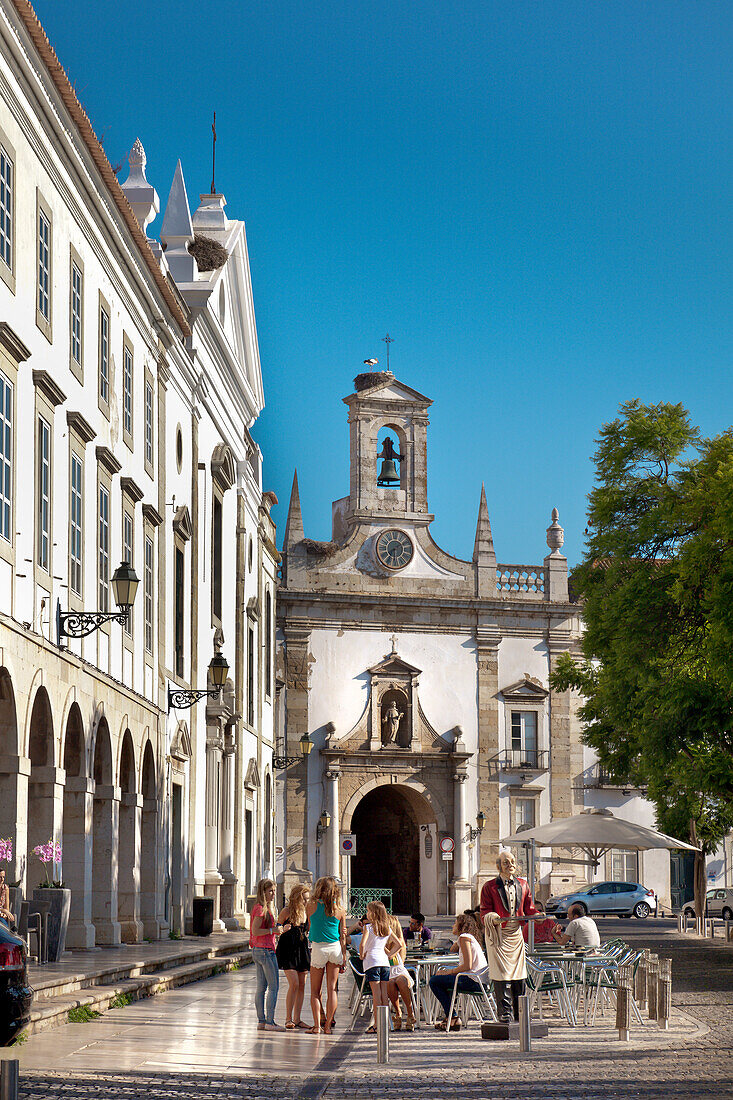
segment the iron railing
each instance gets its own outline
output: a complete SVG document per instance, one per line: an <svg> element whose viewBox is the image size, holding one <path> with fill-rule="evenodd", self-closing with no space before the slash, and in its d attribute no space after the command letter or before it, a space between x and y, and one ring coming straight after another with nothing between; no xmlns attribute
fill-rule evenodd
<svg viewBox="0 0 733 1100"><path fill-rule="evenodd" d="M373 901L382 901L388 912L392 913L392 901L393 893L391 888L371 887L352 887L349 891L349 904L348 909L349 915L362 917L365 913L367 905Z"/></svg>

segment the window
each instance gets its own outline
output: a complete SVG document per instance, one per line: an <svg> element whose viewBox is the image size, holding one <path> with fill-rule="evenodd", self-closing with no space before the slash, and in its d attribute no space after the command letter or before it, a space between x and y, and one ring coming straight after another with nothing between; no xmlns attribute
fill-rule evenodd
<svg viewBox="0 0 733 1100"><path fill-rule="evenodd" d="M109 407L109 340L110 336L109 327L109 313L105 306L100 306L99 321L99 394L100 402L105 406Z"/></svg>
<svg viewBox="0 0 733 1100"><path fill-rule="evenodd" d="M514 832L533 827L536 823L536 800L532 798L516 798L514 802ZM518 845L514 850L520 876L527 878L530 872L528 863L529 857L528 849L523 845Z"/></svg>
<svg viewBox="0 0 733 1100"><path fill-rule="evenodd" d="M82 315L83 293L83 274L77 263L72 260L71 267L71 294L70 317L70 346L72 362L81 368L82 364Z"/></svg>
<svg viewBox="0 0 733 1100"><path fill-rule="evenodd" d="M51 226L49 217L43 209L39 209L38 214L38 284L37 311L39 316L49 325L51 320L50 303L51 237Z"/></svg>
<svg viewBox="0 0 733 1100"><path fill-rule="evenodd" d="M0 372L0 536L12 543L13 539L12 524L13 520L12 509L12 447L13 387L8 379Z"/></svg>
<svg viewBox="0 0 733 1100"><path fill-rule="evenodd" d="M154 395L152 382L146 377L145 386L145 399L144 403L145 415L145 462L152 477L153 467L153 451L154 447L153 424L154 423L153 402Z"/></svg>
<svg viewBox="0 0 733 1100"><path fill-rule="evenodd" d="M80 597L82 596L83 562L82 550L83 528L83 466L82 459L73 451L71 456L70 499L70 524L69 547L70 564L69 571L69 584L71 592Z"/></svg>
<svg viewBox="0 0 733 1100"><path fill-rule="evenodd" d="M8 268L12 270L13 240L13 189L14 185L13 174L13 161L4 146L0 145L0 259Z"/></svg>
<svg viewBox="0 0 733 1100"><path fill-rule="evenodd" d="M184 657L184 551L176 546L175 553L174 606L174 634L175 672L178 677L183 677Z"/></svg>
<svg viewBox="0 0 733 1100"><path fill-rule="evenodd" d="M609 876L614 882L638 882L638 853L631 851L613 850L607 853L607 865Z"/></svg>
<svg viewBox="0 0 733 1100"><path fill-rule="evenodd" d="M123 437L130 447L132 447L133 421L133 352L126 342L123 347Z"/></svg>
<svg viewBox="0 0 733 1100"><path fill-rule="evenodd" d="M255 694L254 690L255 678L254 658L255 652L255 634L253 626L249 626L248 631L247 672L248 689L247 708L247 720L250 726L254 726L255 720Z"/></svg>
<svg viewBox="0 0 733 1100"><path fill-rule="evenodd" d="M270 592L268 588L265 598L265 656L264 685L265 695L269 697L272 693L272 600Z"/></svg>
<svg viewBox="0 0 733 1100"><path fill-rule="evenodd" d="M152 653L153 649L153 560L154 549L152 539L146 535L145 540L144 579L144 619L145 647L147 652Z"/></svg>
<svg viewBox="0 0 733 1100"><path fill-rule="evenodd" d="M105 612L109 610L109 573L110 531L110 493L106 486L100 486L99 491L99 610Z"/></svg>
<svg viewBox="0 0 733 1100"><path fill-rule="evenodd" d="M222 611L222 516L223 512L222 501L214 495L213 509L212 560L212 614L221 621Z"/></svg>
<svg viewBox="0 0 733 1100"><path fill-rule="evenodd" d="M50 519L51 435L50 424L42 417L38 417L37 484L37 564L46 571L50 573Z"/></svg>
<svg viewBox="0 0 733 1100"><path fill-rule="evenodd" d="M512 767L528 766L536 767L538 762L537 741L537 714L533 711L521 711L511 713L511 746L510 753Z"/></svg>
<svg viewBox="0 0 733 1100"><path fill-rule="evenodd" d="M132 515L128 512L124 512L123 517L123 540L122 557L123 561L132 565L134 564L133 558L134 546L134 525ZM128 614L124 629L125 632L129 637L132 633L132 611Z"/></svg>

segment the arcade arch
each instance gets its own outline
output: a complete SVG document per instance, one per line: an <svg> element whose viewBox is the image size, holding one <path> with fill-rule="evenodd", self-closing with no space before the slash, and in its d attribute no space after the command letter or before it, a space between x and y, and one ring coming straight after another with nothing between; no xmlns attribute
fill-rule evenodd
<svg viewBox="0 0 733 1100"><path fill-rule="evenodd" d="M117 918L117 843L119 812L118 792L113 785L113 772L111 740L107 720L103 716L98 723L94 746L93 767L94 788L93 809L92 898L92 919L95 930L95 941L97 945L120 944L120 928Z"/></svg>
<svg viewBox="0 0 733 1100"><path fill-rule="evenodd" d="M139 907L140 819L139 801L136 789L136 769L133 742L130 730L126 728L123 735L120 755L119 778L120 797L119 814L118 871L118 917L121 927L122 942L139 942L141 929L138 918Z"/></svg>
<svg viewBox="0 0 733 1100"><path fill-rule="evenodd" d="M39 686L36 691L31 712L28 743L29 747L30 769L28 801L33 810L28 819L27 848L29 862L33 858L30 887L38 885L44 878L44 873L38 874L38 864L32 854L34 847L47 843L52 838L57 840L61 824L62 788L56 781L54 765L54 735L52 711L48 692L44 686ZM49 864L48 871L50 877L57 874L59 869Z"/></svg>

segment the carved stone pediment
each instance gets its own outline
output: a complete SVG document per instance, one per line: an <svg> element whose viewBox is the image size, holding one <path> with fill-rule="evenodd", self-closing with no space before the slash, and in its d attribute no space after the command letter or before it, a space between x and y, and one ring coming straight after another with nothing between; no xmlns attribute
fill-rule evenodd
<svg viewBox="0 0 733 1100"><path fill-rule="evenodd" d="M382 661L367 670L372 676L405 676L414 677L419 675L421 670L409 664L395 654L392 654Z"/></svg>
<svg viewBox="0 0 733 1100"><path fill-rule="evenodd" d="M500 693L506 700L521 701L529 701L542 702L549 694L549 690L544 687L539 681L526 674L523 679L501 689Z"/></svg>
<svg viewBox="0 0 733 1100"><path fill-rule="evenodd" d="M251 790L257 790L260 786L260 775L256 760L253 756L249 760L244 779L244 788Z"/></svg>
<svg viewBox="0 0 733 1100"><path fill-rule="evenodd" d="M170 754L173 758L179 761L184 762L190 759L192 754L192 749L190 735L186 721L179 721L177 728L171 743Z"/></svg>
<svg viewBox="0 0 733 1100"><path fill-rule="evenodd" d="M177 509L173 519L173 526L174 532L180 536L183 540L188 541L191 536L193 528L189 510L186 505L182 505Z"/></svg>

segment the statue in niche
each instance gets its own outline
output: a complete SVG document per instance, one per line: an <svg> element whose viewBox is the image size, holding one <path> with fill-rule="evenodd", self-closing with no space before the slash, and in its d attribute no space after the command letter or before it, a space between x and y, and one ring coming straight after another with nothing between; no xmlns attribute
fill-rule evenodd
<svg viewBox="0 0 733 1100"><path fill-rule="evenodd" d="M405 714L399 711L396 702L392 700L386 710L382 719L382 723L384 731L383 742L385 744L397 743L398 734L401 721Z"/></svg>

